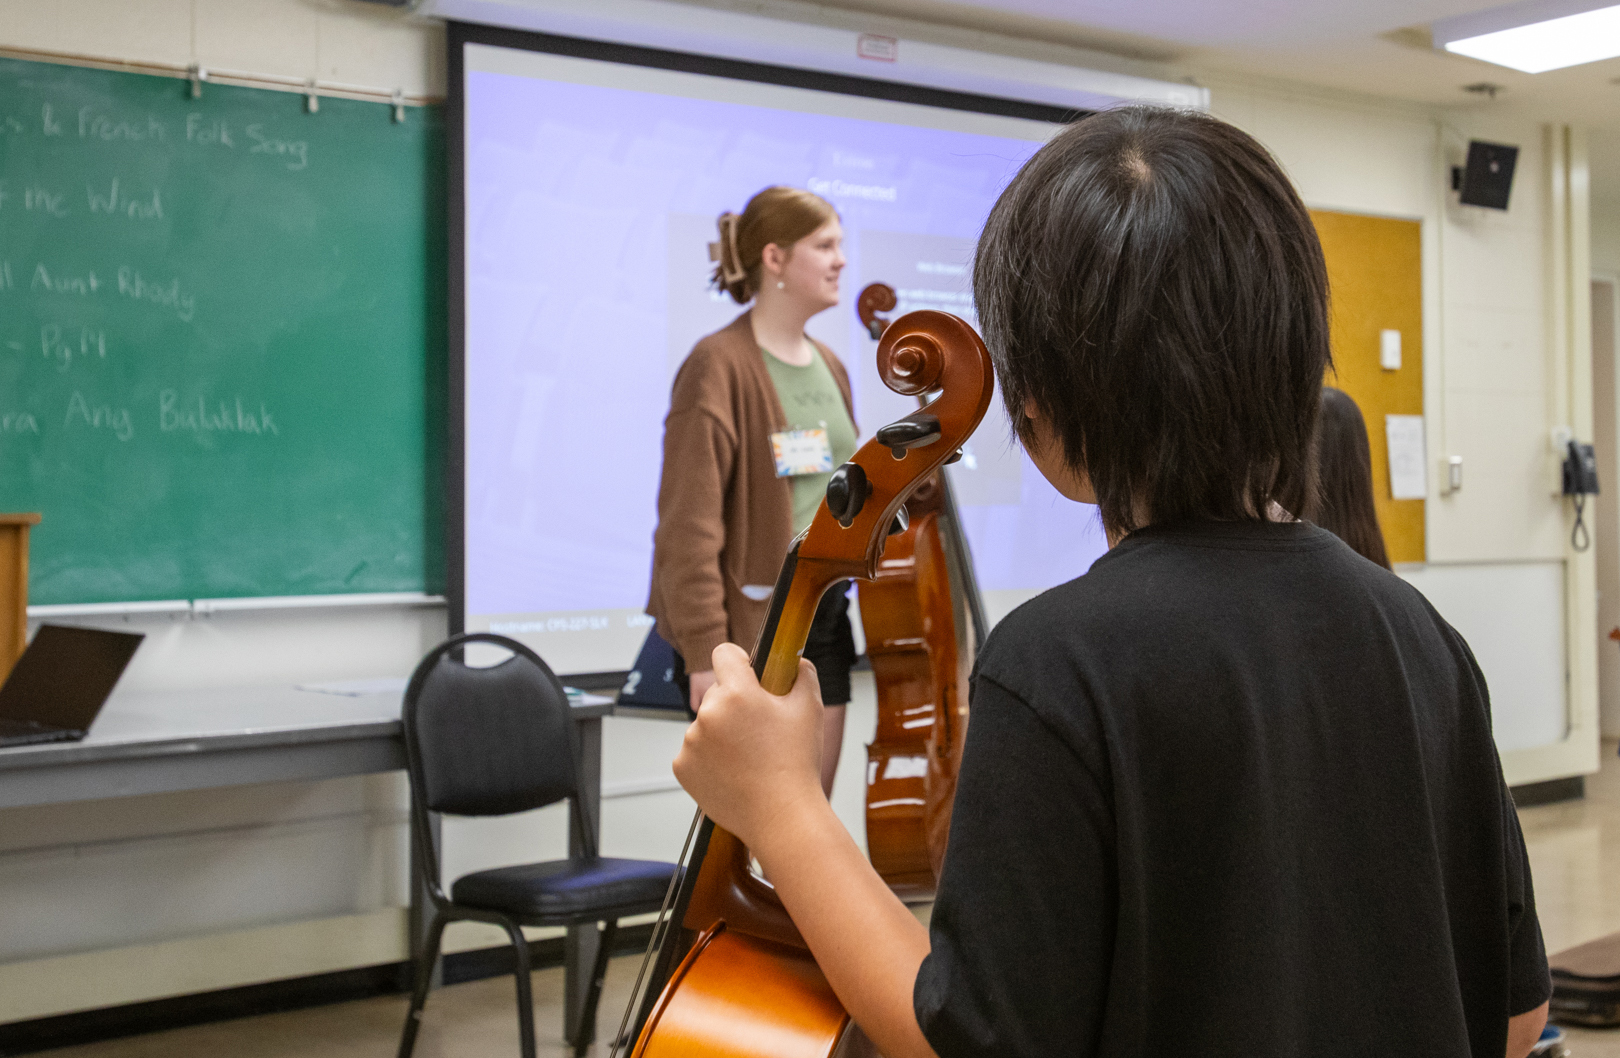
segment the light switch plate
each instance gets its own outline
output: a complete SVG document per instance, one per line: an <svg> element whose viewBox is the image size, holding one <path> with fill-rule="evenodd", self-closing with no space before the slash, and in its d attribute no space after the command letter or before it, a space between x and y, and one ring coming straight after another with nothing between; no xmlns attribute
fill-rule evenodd
<svg viewBox="0 0 1620 1058"><path fill-rule="evenodd" d="M1398 370L1402 367L1402 346L1401 331L1394 329L1383 329L1380 335L1380 362L1383 369L1391 371Z"/></svg>

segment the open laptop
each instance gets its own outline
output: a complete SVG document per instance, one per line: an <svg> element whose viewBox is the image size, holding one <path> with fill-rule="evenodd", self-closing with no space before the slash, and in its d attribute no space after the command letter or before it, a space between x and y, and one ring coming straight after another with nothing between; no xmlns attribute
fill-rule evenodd
<svg viewBox="0 0 1620 1058"><path fill-rule="evenodd" d="M42 624L0 689L0 748L58 741L76 741L84 738L144 637L140 634Z"/></svg>

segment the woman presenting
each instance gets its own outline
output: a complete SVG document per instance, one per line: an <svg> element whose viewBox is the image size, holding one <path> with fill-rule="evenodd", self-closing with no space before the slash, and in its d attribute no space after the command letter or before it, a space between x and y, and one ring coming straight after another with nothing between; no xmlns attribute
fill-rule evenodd
<svg viewBox="0 0 1620 1058"><path fill-rule="evenodd" d="M751 649L765 617L773 585L792 538L808 526L825 492L831 470L853 456L857 441L847 372L833 353L804 332L809 318L839 304L839 276L845 264L840 219L830 203L807 191L777 185L755 194L742 214L721 214L718 241L710 245L714 286L749 308L726 327L699 340L676 375L666 427L648 612L676 651L675 675L695 712L714 680L709 660L715 647L727 641ZM821 782L829 795L838 762L855 653L845 588L837 585L821 600L803 656L815 664L824 708Z"/></svg>

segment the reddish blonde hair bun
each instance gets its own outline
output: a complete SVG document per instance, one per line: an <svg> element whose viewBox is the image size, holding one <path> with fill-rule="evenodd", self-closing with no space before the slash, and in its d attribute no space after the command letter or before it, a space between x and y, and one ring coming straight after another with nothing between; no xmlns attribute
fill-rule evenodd
<svg viewBox="0 0 1620 1058"><path fill-rule="evenodd" d="M711 286L727 293L739 304L747 304L757 294L760 282L763 249L773 244L788 248L839 216L836 211L824 198L806 190L779 185L766 188L752 197L741 214L725 212L717 219L719 239L710 245L710 259L717 263L711 277Z"/></svg>

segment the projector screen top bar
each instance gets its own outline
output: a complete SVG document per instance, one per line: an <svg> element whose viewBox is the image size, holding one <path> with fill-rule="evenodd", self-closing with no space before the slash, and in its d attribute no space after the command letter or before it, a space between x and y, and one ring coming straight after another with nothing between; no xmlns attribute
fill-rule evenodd
<svg viewBox="0 0 1620 1058"><path fill-rule="evenodd" d="M1089 111L1135 101L1207 109L1209 90L1195 86L1030 60L777 19L656 0L598 0L587 6L568 0L426 0L419 12L453 20L783 66Z"/></svg>

